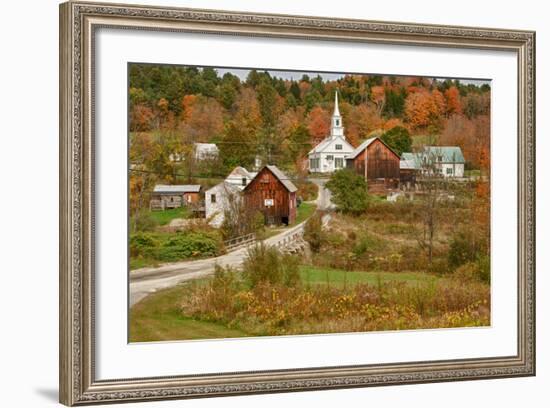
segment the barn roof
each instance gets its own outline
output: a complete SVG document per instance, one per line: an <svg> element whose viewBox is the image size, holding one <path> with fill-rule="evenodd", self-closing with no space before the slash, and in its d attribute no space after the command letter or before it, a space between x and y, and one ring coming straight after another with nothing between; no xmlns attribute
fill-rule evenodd
<svg viewBox="0 0 550 408"><path fill-rule="evenodd" d="M394 151L390 146L381 139L378 137L373 137L368 139L367 139L363 142L352 152L350 156L347 157L347 159L354 159L371 144L377 139L392 152L395 156L399 157L400 156L396 153Z"/></svg>
<svg viewBox="0 0 550 408"><path fill-rule="evenodd" d="M155 185L153 193L168 194L191 193L196 193L200 192L201 186L199 185L162 185L158 184L160 185Z"/></svg>
<svg viewBox="0 0 550 408"><path fill-rule="evenodd" d="M378 138L376 137L372 137L374 138L370 138L361 143L348 157L348 159L354 159L364 150L376 139Z"/></svg>
<svg viewBox="0 0 550 408"><path fill-rule="evenodd" d="M464 157L460 147L456 146L424 146L424 154L431 154L439 156L443 156L441 162L446 163L465 163Z"/></svg>
<svg viewBox="0 0 550 408"><path fill-rule="evenodd" d="M267 168L283 185L289 192L296 192L298 189L286 175L274 165L267 165L263 168ZM245 191L252 183L251 181L245 188ZM259 174L260 174L263 169L262 168L255 176L255 177Z"/></svg>

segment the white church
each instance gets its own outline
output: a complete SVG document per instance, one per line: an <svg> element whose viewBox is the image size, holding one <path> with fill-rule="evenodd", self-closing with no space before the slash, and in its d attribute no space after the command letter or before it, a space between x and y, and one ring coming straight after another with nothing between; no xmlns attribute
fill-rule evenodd
<svg viewBox="0 0 550 408"><path fill-rule="evenodd" d="M309 165L309 171L313 173L331 173L346 166L346 159L354 150L353 146L345 140L344 129L338 105L338 95L336 91L335 96L335 105L331 123L330 135L315 147L308 153Z"/></svg>

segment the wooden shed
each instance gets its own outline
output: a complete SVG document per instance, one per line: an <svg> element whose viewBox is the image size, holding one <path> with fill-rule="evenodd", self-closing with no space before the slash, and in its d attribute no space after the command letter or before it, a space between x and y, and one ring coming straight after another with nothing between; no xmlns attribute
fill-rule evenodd
<svg viewBox="0 0 550 408"><path fill-rule="evenodd" d="M354 170L358 174L363 175L368 182L369 190L384 190L397 188L399 184L400 172L400 156L378 137L374 137L366 140L357 147L354 151L347 159L347 167Z"/></svg>
<svg viewBox="0 0 550 408"><path fill-rule="evenodd" d="M151 196L150 206L151 210L162 210L197 204L200 199L201 185L156 185Z"/></svg>
<svg viewBox="0 0 550 408"><path fill-rule="evenodd" d="M248 185L243 189L245 204L247 208L259 211L264 214L265 224L282 224L289 225L296 221L296 194L297 188L283 172L273 165L267 165L261 169Z"/></svg>

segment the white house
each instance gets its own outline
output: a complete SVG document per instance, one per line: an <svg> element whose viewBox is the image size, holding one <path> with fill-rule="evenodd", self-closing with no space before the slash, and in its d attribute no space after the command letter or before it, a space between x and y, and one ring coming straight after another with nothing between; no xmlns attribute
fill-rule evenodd
<svg viewBox="0 0 550 408"><path fill-rule="evenodd" d="M194 143L194 155L196 160L200 160L215 159L219 156L219 150L216 144L210 143Z"/></svg>
<svg viewBox="0 0 550 408"><path fill-rule="evenodd" d="M257 172L249 172L245 167L238 166L233 169L231 173L226 177L225 181L239 187L240 190L243 190L250 181L256 176Z"/></svg>
<svg viewBox="0 0 550 408"><path fill-rule="evenodd" d="M220 183L205 191L205 216L209 223L214 227L219 228L223 223L225 215L224 214L225 210L230 210L231 206L231 203L236 202L233 200L242 200L241 187L226 181Z"/></svg>
<svg viewBox="0 0 550 408"><path fill-rule="evenodd" d="M338 105L338 94L335 92L335 103L334 112L332 116L330 134L329 136L311 150L308 154L309 171L317 173L330 173L345 167L347 156L353 152L355 148L345 139L343 124Z"/></svg>
<svg viewBox="0 0 550 408"><path fill-rule="evenodd" d="M256 176L257 172L250 172L244 167L238 166L231 171L224 181L218 184L205 192L205 215L210 224L215 227L220 227L224 220L224 211L230 209L231 203L242 199L241 192L252 180Z"/></svg>
<svg viewBox="0 0 550 408"><path fill-rule="evenodd" d="M437 174L447 178L454 177L460 178L464 177L464 171L465 159L459 146L425 146L423 150L417 153L408 153L404 152L401 157L400 170L412 170L424 173L431 172L432 167Z"/></svg>

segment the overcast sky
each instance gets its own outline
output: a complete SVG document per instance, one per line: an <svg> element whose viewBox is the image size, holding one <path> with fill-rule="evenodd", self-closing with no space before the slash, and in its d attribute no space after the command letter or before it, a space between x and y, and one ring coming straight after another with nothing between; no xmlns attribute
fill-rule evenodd
<svg viewBox="0 0 550 408"><path fill-rule="evenodd" d="M319 74L325 81L330 80L336 80L341 78L346 74L342 73L325 73L301 71L290 71L270 70L256 69L259 71L267 71L272 76L292 80L299 80L305 73L310 77L315 77ZM215 68L221 77L226 73L229 72L237 76L244 81L247 77L251 69L220 68ZM476 84L474 85L490 84L491 80L469 79L458 78L463 84ZM446 78L437 78L441 80Z"/></svg>

